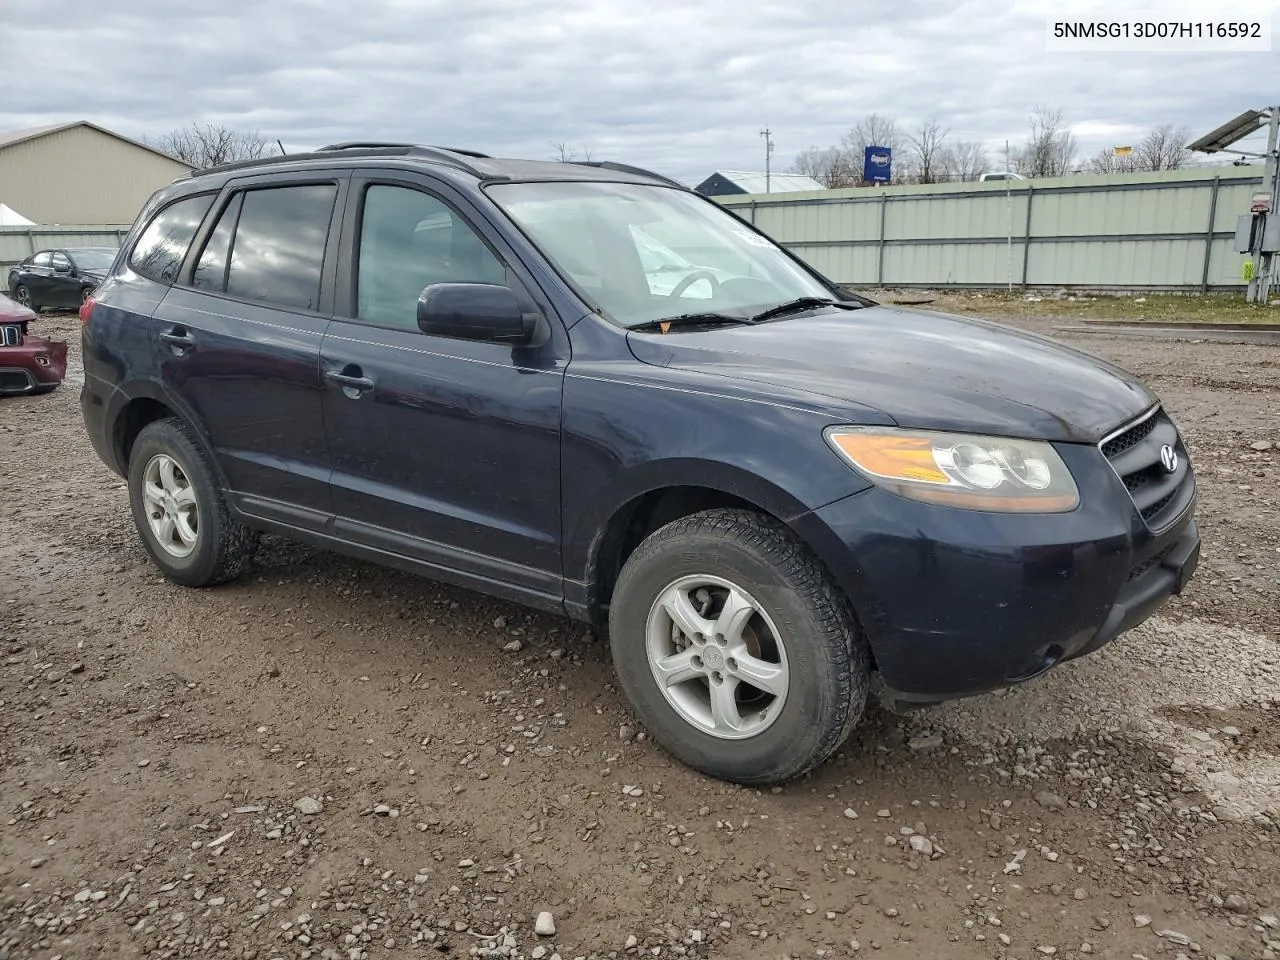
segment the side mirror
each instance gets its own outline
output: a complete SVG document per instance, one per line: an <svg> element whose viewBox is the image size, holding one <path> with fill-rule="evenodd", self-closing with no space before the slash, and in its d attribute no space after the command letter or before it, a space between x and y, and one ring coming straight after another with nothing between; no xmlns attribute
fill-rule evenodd
<svg viewBox="0 0 1280 960"><path fill-rule="evenodd" d="M514 291L504 285L468 283L438 283L424 287L417 304L417 323L423 333L462 339L522 344L532 339L537 323L537 315L524 312Z"/></svg>
<svg viewBox="0 0 1280 960"><path fill-rule="evenodd" d="M60 274L65 274L69 275L73 272L71 266L68 264L55 264L53 268L55 273Z"/></svg>

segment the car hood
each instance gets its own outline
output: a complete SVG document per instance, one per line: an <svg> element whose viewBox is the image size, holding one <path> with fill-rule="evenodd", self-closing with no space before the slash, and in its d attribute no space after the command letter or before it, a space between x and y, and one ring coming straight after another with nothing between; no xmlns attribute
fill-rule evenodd
<svg viewBox="0 0 1280 960"><path fill-rule="evenodd" d="M36 313L6 296L0 294L0 322L19 323L27 323L36 318Z"/></svg>
<svg viewBox="0 0 1280 960"><path fill-rule="evenodd" d="M1119 368L1048 339L976 319L874 305L853 311L827 310L755 325L656 334L633 332L627 336L634 356L645 363L772 385L791 395L815 395L873 408L903 427L940 429L1069 442L1096 442L1106 433L1152 406L1157 400L1143 384Z"/></svg>

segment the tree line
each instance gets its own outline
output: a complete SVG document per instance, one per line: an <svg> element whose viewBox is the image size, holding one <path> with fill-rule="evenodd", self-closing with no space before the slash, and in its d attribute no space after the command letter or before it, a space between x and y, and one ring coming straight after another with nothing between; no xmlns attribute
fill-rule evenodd
<svg viewBox="0 0 1280 960"><path fill-rule="evenodd" d="M874 113L855 124L837 145L804 149L797 156L790 172L807 175L829 188L856 187L865 183L864 157L866 146L890 147L894 155L893 182L901 184L978 180L982 175L1006 168L1004 156L994 162L980 141L952 139L950 129L933 119L907 131L889 117ZM1189 164L1190 154L1184 147L1189 135L1186 128L1166 125L1153 129L1126 154L1119 155L1109 148L1081 161L1076 140L1063 119L1063 110L1040 106L1030 115L1028 137L1009 152L1008 169L1027 178L1065 176L1072 173L1114 173L1181 169Z"/></svg>

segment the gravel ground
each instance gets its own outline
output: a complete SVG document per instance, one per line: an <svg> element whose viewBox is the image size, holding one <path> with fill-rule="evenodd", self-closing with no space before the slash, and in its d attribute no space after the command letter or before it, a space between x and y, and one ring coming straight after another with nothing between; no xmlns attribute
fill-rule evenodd
<svg viewBox="0 0 1280 960"><path fill-rule="evenodd" d="M201 957L356 959L406 957L629 957L1144 958L1280 956L1280 503L1280 348L1083 336L1076 343L1146 377L1184 428L1202 481L1203 566L1187 594L1107 649L1018 689L899 718L875 710L837 756L814 776L780 790L754 791L712 782L674 763L638 730L614 684L606 649L580 625L270 538L249 575L221 588L191 592L161 580L134 539L123 485L96 460L82 431L74 381L50 396L0 402L0 958ZM43 318L40 326L79 344L73 318ZM1014 323L1052 333L1051 321L1019 316Z"/></svg>

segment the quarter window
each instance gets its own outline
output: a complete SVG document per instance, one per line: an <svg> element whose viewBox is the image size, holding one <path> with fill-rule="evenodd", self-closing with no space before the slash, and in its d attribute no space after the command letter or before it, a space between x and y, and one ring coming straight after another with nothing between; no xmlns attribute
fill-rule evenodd
<svg viewBox="0 0 1280 960"><path fill-rule="evenodd" d="M506 284L506 269L484 242L454 210L434 196L409 188L387 185L372 185L366 190L361 225L357 285L357 318L380 325L417 330L416 305L422 290L429 285L444 282Z"/></svg>
<svg viewBox="0 0 1280 960"><path fill-rule="evenodd" d="M163 283L174 283L190 244L213 200L213 195L207 194L188 198L170 205L158 213L140 236L131 254L130 264L137 273Z"/></svg>
<svg viewBox="0 0 1280 960"><path fill-rule="evenodd" d="M243 196L242 207L232 243L226 285L227 294L276 305L311 310L318 309L322 268L337 189L334 184L312 184L247 191Z"/></svg>

